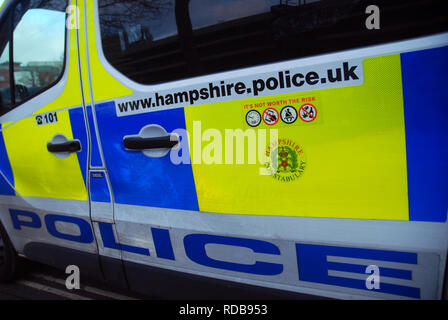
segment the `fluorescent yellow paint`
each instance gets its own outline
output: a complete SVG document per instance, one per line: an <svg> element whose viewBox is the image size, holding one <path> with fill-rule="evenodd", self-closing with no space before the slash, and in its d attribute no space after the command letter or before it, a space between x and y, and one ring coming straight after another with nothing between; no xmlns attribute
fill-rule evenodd
<svg viewBox="0 0 448 320"><path fill-rule="evenodd" d="M95 31L94 10L94 6L93 1L86 1L84 2L87 7L87 24L88 36L89 58L92 83L92 88L94 100L97 102L132 95L133 91L125 86L116 79L104 68L99 59L98 56Z"/></svg>
<svg viewBox="0 0 448 320"><path fill-rule="evenodd" d="M406 155L400 55L364 59L364 73L365 83L361 85L270 97L226 102L185 108L187 128L191 138L193 121L202 120L202 131L210 128L219 129L224 138L224 129L248 128L242 115L241 108L245 103L253 103L270 99L286 99L318 94L320 107L319 114L324 120L320 123L304 125L278 126L279 138L291 139L303 147L308 164L303 175L294 182L280 182L269 176L259 175L260 165L192 164L200 211L236 214L344 218L398 220L409 220L407 190ZM203 148L209 142L202 142Z"/></svg>
<svg viewBox="0 0 448 320"><path fill-rule="evenodd" d="M38 126L34 117L26 118L15 123L11 126L3 130L4 139L12 170L14 177L14 185L19 194L26 197L31 197L54 198L72 200L80 200L87 201L87 193L82 174L76 153L72 153L68 158L62 159L47 151L46 143L50 142L55 134L64 134L69 140L73 139L72 130L68 110L64 110L57 113L58 121L57 123Z"/></svg>
<svg viewBox="0 0 448 320"><path fill-rule="evenodd" d="M87 50L86 43L87 41L85 31L86 31L85 24L84 1L78 1L79 15L79 28L78 32L79 34L79 43L80 65L81 73L83 81L83 92L86 105L91 104L90 89L88 80L87 55Z"/></svg>
<svg viewBox="0 0 448 320"><path fill-rule="evenodd" d="M77 41L76 33L77 29L73 29L69 31L69 35L67 39L70 43L68 55L66 62L66 69L68 66L68 75L67 82L65 85L64 90L60 96L50 102L42 108L33 113L34 115L76 106L82 105L81 87L80 80L78 64Z"/></svg>
<svg viewBox="0 0 448 320"><path fill-rule="evenodd" d="M4 130L2 129L4 129L13 123L13 121L8 121L10 122L5 122L1 124L0 125L0 129Z"/></svg>

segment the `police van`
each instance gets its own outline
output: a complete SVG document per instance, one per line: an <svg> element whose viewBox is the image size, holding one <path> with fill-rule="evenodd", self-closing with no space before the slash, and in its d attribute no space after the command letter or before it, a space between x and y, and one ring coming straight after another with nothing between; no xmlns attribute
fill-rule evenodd
<svg viewBox="0 0 448 320"><path fill-rule="evenodd" d="M300 297L316 296L343 299L446 299L448 234L448 19L441 0L337 0L131 0L4 0L0 8L0 281L13 280L21 257L62 268L78 266L82 276L98 277L110 284L161 297L177 298Z"/></svg>

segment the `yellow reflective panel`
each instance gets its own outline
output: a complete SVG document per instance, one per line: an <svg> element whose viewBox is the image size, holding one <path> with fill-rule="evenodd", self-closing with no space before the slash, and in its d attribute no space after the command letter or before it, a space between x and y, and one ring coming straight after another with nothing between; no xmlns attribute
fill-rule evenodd
<svg viewBox="0 0 448 320"><path fill-rule="evenodd" d="M14 177L14 184L17 191L20 195L27 197L34 197L53 198L75 200L87 200L87 193L80 167L76 153L72 153L69 157L62 159L47 151L47 143L51 141L54 135L59 134L63 134L68 140L73 139L72 130L68 110L57 111L58 121L55 123L38 126L35 118L33 117L23 119L6 128L3 132L6 147Z"/></svg>
<svg viewBox="0 0 448 320"><path fill-rule="evenodd" d="M86 105L89 105L91 102L89 80L88 76L87 49L87 44L85 22L84 5L84 1L78 1L79 15L79 31L78 29L79 36L79 43L80 65L83 84L83 92Z"/></svg>
<svg viewBox="0 0 448 320"><path fill-rule="evenodd" d="M91 77L94 100L98 102L126 96L133 94L133 91L122 84L107 72L101 63L98 57L97 44L95 34L94 11L94 6L93 1L86 1L87 11L87 23L88 37L89 57Z"/></svg>
<svg viewBox="0 0 448 320"><path fill-rule="evenodd" d="M13 121L8 121L10 122L5 122L1 124L1 127L3 131L6 127L7 127L13 123Z"/></svg>
<svg viewBox="0 0 448 320"><path fill-rule="evenodd" d="M193 132L193 121L201 120L201 130L218 129L225 141L225 129L250 129L241 110L249 104L286 102L298 110L307 103L314 105L318 114L315 120L308 123L298 118L292 125L271 126L278 129L279 145L274 145L271 149L279 147L278 165L282 172L274 175L260 175L261 164L248 164L247 155L244 164L194 164L195 145L191 143L192 151L193 169L200 211L239 214L370 219L409 220L407 190L406 155L400 55L364 59L364 73L365 83L362 85L218 103L185 108L186 122L191 142L196 138ZM295 174L288 173L288 165L296 168ZM261 123L255 132L269 127ZM213 139L202 143L203 150Z"/></svg>

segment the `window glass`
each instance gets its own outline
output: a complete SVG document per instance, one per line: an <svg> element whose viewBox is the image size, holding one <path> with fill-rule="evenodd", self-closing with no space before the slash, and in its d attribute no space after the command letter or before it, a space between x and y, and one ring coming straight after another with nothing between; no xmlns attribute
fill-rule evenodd
<svg viewBox="0 0 448 320"><path fill-rule="evenodd" d="M14 51L14 72L16 103L20 103L51 85L58 79L62 72L64 63L65 31L65 6L51 4L53 6L43 5L46 1L41 1L34 0L29 2L25 1L17 6L14 15L14 23L15 27L13 37ZM53 3L63 3L66 1L57 1ZM28 2L30 6L27 10Z"/></svg>
<svg viewBox="0 0 448 320"><path fill-rule="evenodd" d="M371 0L172 0L98 0L103 50L108 61L123 74L137 82L145 84L153 84L200 75L259 65L279 61L416 37L448 30L448 17L443 9L445 0L379 0L374 3L381 8L381 30L368 30L365 25L367 17L365 11Z"/></svg>
<svg viewBox="0 0 448 320"><path fill-rule="evenodd" d="M12 106L10 83L10 50L9 46L10 30L11 19L5 19L0 29L0 115L4 114L10 110Z"/></svg>
<svg viewBox="0 0 448 320"><path fill-rule="evenodd" d="M13 9L8 12L8 16L4 19L0 28L0 115L9 111L14 107L51 86L61 76L64 64L65 44L66 0L56 0L52 1L40 0L22 0ZM9 56L12 50L13 56ZM13 31L11 37L11 28Z"/></svg>
<svg viewBox="0 0 448 320"><path fill-rule="evenodd" d="M8 111L12 104L10 90L9 57L9 44L7 44L4 49L0 58L0 115Z"/></svg>

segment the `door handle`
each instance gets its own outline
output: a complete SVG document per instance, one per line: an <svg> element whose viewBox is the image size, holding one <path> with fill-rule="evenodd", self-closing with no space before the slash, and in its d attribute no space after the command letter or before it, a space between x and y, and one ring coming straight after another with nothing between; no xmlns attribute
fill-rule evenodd
<svg viewBox="0 0 448 320"><path fill-rule="evenodd" d="M69 140L69 141L54 143L56 142L48 142L47 145L47 150L52 153L67 152L72 153L81 151L81 146L80 141L76 140Z"/></svg>
<svg viewBox="0 0 448 320"><path fill-rule="evenodd" d="M162 148L166 149L170 149L174 147L179 143L177 135L165 135L167 136L151 137L145 138L138 136L130 136L124 137L124 145L126 149L131 150L139 150L137 151L152 149L158 149Z"/></svg>

